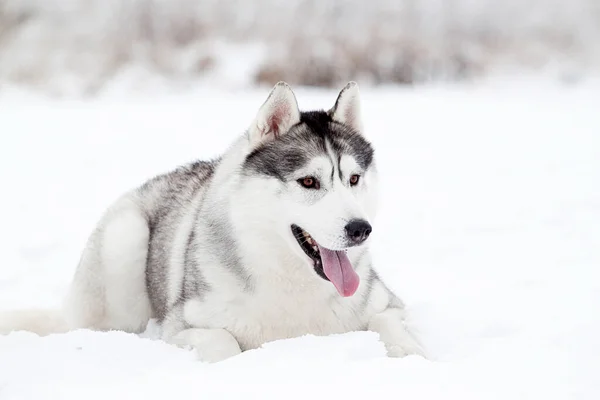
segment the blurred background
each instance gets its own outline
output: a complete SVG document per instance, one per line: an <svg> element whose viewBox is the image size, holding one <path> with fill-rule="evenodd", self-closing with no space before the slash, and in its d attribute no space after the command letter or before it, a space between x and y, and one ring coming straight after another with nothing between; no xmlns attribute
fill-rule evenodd
<svg viewBox="0 0 600 400"><path fill-rule="evenodd" d="M0 89L15 86L56 95L93 96L118 87L127 90L146 90L151 87L185 88L194 83L226 88L241 88L272 84L281 79L296 85L327 87L339 86L351 78L364 85L410 85L442 81L463 81L505 73L548 74L561 80L572 81L598 70L600 63L600 1L594 0L233 0L0 0Z"/></svg>

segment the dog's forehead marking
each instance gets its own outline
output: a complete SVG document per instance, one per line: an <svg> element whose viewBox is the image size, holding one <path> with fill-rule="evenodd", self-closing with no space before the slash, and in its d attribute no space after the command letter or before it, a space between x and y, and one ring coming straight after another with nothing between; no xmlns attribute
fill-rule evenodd
<svg viewBox="0 0 600 400"><path fill-rule="evenodd" d="M330 124L330 130L332 134L330 138L333 147L340 156L345 155L353 157L362 170L368 169L373 160L374 151L370 143L361 135L345 127L338 124Z"/></svg>
<svg viewBox="0 0 600 400"><path fill-rule="evenodd" d="M298 174L306 175L315 174L322 178L327 172L330 163L328 158L324 155L317 155L311 159L302 167L297 170Z"/></svg>
<svg viewBox="0 0 600 400"><path fill-rule="evenodd" d="M356 173L361 172L361 168L356 159L353 155L345 153L340 156L340 174L344 174L346 176Z"/></svg>
<svg viewBox="0 0 600 400"><path fill-rule="evenodd" d="M331 182L332 185L336 171L342 181L347 168L341 165L342 156L348 155L355 160L359 167L355 171L363 171L369 168L373 158L373 150L369 142L360 135L348 127L338 123L332 122L330 117L324 112L313 111L302 113L301 123L294 126L289 132L278 139L256 149L246 157L245 166L251 170L259 173L274 177L283 181L294 177L297 172L306 168L312 159L318 156L323 156L331 162L332 170Z"/></svg>
<svg viewBox="0 0 600 400"><path fill-rule="evenodd" d="M337 170L339 172L338 173L341 177L341 172L338 167L339 155L336 155L336 154L329 140L325 139L325 146L328 157L328 159L332 166L330 179L332 187L334 186L334 177Z"/></svg>

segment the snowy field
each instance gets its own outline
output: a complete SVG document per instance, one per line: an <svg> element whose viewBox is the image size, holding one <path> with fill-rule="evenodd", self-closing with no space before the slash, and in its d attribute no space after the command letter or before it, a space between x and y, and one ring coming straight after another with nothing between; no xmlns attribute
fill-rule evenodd
<svg viewBox="0 0 600 400"><path fill-rule="evenodd" d="M175 348L154 339L152 325L143 337L116 332L104 333L81 331L41 338L21 331L0 338L0 399L163 399L167 398L348 399L600 399L600 83L590 82L572 86L526 81L502 81L476 85L422 87L417 89L363 89L365 126L376 147L382 183L382 209L372 237L377 270L408 305L410 325L428 350L429 360L414 356L403 359L387 359L375 333L362 332L330 337L307 337L275 342L215 365L196 362L192 352ZM88 235L104 208L119 194L147 178L193 159L217 156L248 125L269 89L237 93L203 89L186 94L138 97L111 96L89 101L51 100L4 91L0 96L0 308L59 306ZM335 91L297 90L300 108L329 107L335 99Z"/></svg>

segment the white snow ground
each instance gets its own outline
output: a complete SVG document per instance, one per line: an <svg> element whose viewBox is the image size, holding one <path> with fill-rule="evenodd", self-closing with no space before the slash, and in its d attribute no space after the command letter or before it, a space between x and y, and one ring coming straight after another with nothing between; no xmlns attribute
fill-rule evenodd
<svg viewBox="0 0 600 400"><path fill-rule="evenodd" d="M271 343L214 366L195 361L192 353L152 339L152 326L143 338L118 332L100 333L81 331L41 338L21 331L0 338L0 399L160 399L178 397L288 399L324 398L473 399L600 399L600 181L600 85L592 82L575 86L505 81L493 84L405 89L363 90L365 125L375 144L382 177L382 209L373 238L376 266L389 284L407 302L411 325L426 347L431 358L387 359L375 334L363 332L322 338L306 337ZM153 98L114 97L88 101L55 101L10 93L0 96L0 308L58 305L78 261L81 248L100 213L117 195L145 179L191 159L217 155L250 121L268 91L236 93L206 89L185 95L169 95ZM335 92L298 90L301 108L331 106Z"/></svg>

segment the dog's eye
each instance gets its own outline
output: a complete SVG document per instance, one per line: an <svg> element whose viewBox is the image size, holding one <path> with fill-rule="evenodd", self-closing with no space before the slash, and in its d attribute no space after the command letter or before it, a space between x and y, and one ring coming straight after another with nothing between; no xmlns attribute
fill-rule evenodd
<svg viewBox="0 0 600 400"><path fill-rule="evenodd" d="M359 182L360 178L360 175L355 174L351 176L349 181L351 186L355 186Z"/></svg>
<svg viewBox="0 0 600 400"><path fill-rule="evenodd" d="M305 177L298 180L298 181L304 188L311 189L319 189L320 187L319 181L316 178L308 176L310 177Z"/></svg>

